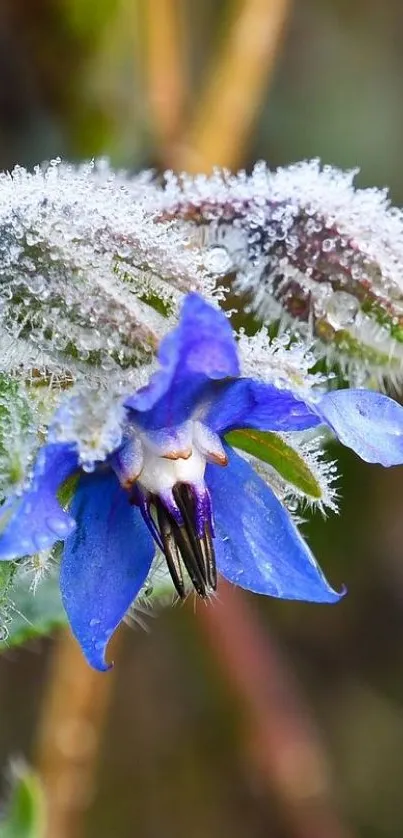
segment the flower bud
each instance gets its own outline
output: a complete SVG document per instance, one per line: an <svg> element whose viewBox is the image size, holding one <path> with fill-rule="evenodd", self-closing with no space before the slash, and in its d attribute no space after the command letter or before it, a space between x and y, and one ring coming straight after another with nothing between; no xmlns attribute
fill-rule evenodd
<svg viewBox="0 0 403 838"><path fill-rule="evenodd" d="M341 363L355 380L376 373L380 379L385 376L399 377L403 355L403 212L391 207L385 191L374 189L356 189L353 184L355 172L342 172L327 165L323 169L315 159L271 172L262 164L258 164L250 175L216 171L213 176L175 179L168 176L165 196L164 217L183 219L193 228L195 239L205 252L207 261L211 261L211 250L218 247L227 255L226 274L232 276L232 290L243 298L248 309L265 323L279 318L301 334L318 338L317 351Z"/></svg>

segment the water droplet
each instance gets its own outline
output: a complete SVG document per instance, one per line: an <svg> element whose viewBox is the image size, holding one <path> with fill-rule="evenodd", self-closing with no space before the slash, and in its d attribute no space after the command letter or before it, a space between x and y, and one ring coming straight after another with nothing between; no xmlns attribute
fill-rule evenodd
<svg viewBox="0 0 403 838"><path fill-rule="evenodd" d="M322 245L322 251L326 253L331 251L336 248L335 247L335 243L332 239L328 238L323 240Z"/></svg>
<svg viewBox="0 0 403 838"><path fill-rule="evenodd" d="M62 538L64 538L72 532L73 526L73 522L67 517L63 518L61 517L51 516L46 519L46 523L50 530L56 535Z"/></svg>
<svg viewBox="0 0 403 838"><path fill-rule="evenodd" d="M205 267L210 273L218 275L224 275L230 271L232 267L232 261L226 248L218 246L213 246L207 252L205 258Z"/></svg>
<svg viewBox="0 0 403 838"><path fill-rule="evenodd" d="M336 291L329 299L326 309L328 322L335 330L344 328L353 324L359 308L359 303L352 295L342 291Z"/></svg>

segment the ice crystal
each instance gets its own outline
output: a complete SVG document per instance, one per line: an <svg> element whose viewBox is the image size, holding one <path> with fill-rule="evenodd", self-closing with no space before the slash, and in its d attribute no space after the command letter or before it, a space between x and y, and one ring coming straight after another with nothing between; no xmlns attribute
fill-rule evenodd
<svg viewBox="0 0 403 838"><path fill-rule="evenodd" d="M294 338L290 332L285 332L272 339L265 327L252 336L247 335L241 330L238 345L242 368L242 373L246 376L258 378L293 391L302 397L309 396L310 392L328 388L329 377L319 372L310 372L317 360L314 353L314 346L303 340Z"/></svg>
<svg viewBox="0 0 403 838"><path fill-rule="evenodd" d="M87 376L89 367L107 370L135 365L152 353L169 324L165 320L175 313L182 292L198 286L203 276L199 254L187 247L185 238L169 224L155 223L156 187L148 176L132 177L111 171L104 162L74 167L54 161L46 167L38 168L31 174L20 168L0 176L0 345L3 370L29 369L57 371L74 377ZM207 278L203 289L208 293Z"/></svg>
<svg viewBox="0 0 403 838"><path fill-rule="evenodd" d="M207 263L218 247L223 265L227 254L226 274L233 274L232 288L248 302L250 309L267 323L279 317L306 334L319 338L319 352L339 361L356 381L375 372L379 380L386 376L399 379L403 357L403 212L391 206L386 191L377 189L356 189L353 184L356 171L344 172L314 160L271 171L263 164L258 164L249 176L244 171L234 175L218 169L211 177L201 176L192 177L167 175L162 217L180 219L193 228L196 243L205 251Z"/></svg>
<svg viewBox="0 0 403 838"><path fill-rule="evenodd" d="M86 471L91 471L97 461L103 461L114 450L120 445L122 437L122 429L126 416L121 397L117 394L106 390L94 390L87 388L77 387L62 404L54 419L49 437L50 442L73 443L77 448L80 464Z"/></svg>

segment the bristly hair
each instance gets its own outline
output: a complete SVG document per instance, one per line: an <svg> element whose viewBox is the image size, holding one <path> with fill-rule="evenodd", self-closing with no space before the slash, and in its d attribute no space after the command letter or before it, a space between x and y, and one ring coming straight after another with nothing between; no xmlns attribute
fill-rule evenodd
<svg viewBox="0 0 403 838"><path fill-rule="evenodd" d="M235 175L217 169L211 177L167 176L162 214L166 218L179 219L193 228L195 239L206 252L217 246L227 252L229 263L227 273L233 275L232 288L257 317L267 323L280 317L292 328L318 339L316 350L321 355L341 362L354 379L375 376L379 384L386 378L401 379L403 356L403 285L401 275L403 259L403 212L391 206L386 190L354 188L355 171L343 172L313 159L271 172L262 162L249 175L242 171Z"/></svg>

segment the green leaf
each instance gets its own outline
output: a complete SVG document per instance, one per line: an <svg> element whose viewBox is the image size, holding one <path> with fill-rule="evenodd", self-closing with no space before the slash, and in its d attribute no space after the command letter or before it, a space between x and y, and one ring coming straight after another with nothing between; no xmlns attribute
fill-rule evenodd
<svg viewBox="0 0 403 838"><path fill-rule="evenodd" d="M2 561L0 563L0 607L5 602L8 594L11 587L16 568L16 564L12 562ZM0 625L0 631L1 629L1 623Z"/></svg>
<svg viewBox="0 0 403 838"><path fill-rule="evenodd" d="M14 578L14 583L9 595L9 599L6 607L7 619L7 637L0 642L0 651L17 646L33 638L48 635L56 629L67 625L67 619L62 605L58 583L58 573L48 573L38 584L35 592L31 589L32 583L32 577L21 566Z"/></svg>
<svg viewBox="0 0 403 838"><path fill-rule="evenodd" d="M0 838L44 838L44 803L42 790L38 779L32 771L26 770L22 773L20 772L15 784L5 820L0 819Z"/></svg>
<svg viewBox="0 0 403 838"><path fill-rule="evenodd" d="M281 437L277 434L272 432L262 432L249 429L232 431L225 436L226 440L231 446L242 450L267 463L275 469L286 482L292 485L309 497L316 500L320 500L323 493L317 478L312 472L302 456Z"/></svg>

